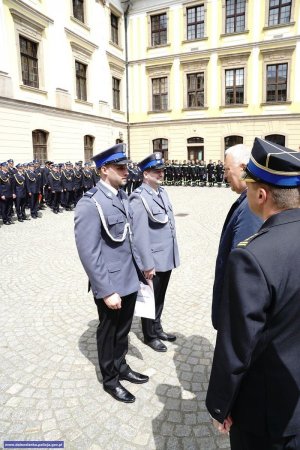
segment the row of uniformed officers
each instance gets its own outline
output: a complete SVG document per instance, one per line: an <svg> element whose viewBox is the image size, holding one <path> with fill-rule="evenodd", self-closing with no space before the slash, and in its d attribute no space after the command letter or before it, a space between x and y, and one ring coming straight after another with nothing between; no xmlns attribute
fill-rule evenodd
<svg viewBox="0 0 300 450"><path fill-rule="evenodd" d="M14 161L10 159L6 162L0 163L0 211L4 224L8 225L12 224L13 204L15 204L16 213L18 221L22 222L28 219L25 211L27 206L30 210L32 219L38 218L38 210L44 208L46 204L53 209L54 214L60 211L59 206L62 205L67 210L71 210L82 196L83 192L87 191L96 184L99 179L97 172L89 163L85 163L83 167L81 162L76 162L74 168L72 163L68 162L64 164L55 164L50 161L46 161L45 166L41 167L39 161L35 160L26 164L18 164L14 167Z"/></svg>
<svg viewBox="0 0 300 450"><path fill-rule="evenodd" d="M224 175L224 166L221 160L216 163L211 160L210 159L208 164L202 160L192 160L180 162L172 160L173 161L166 161L165 170L165 185L202 186L214 186L215 184L219 187L221 187L223 183L227 184Z"/></svg>
<svg viewBox="0 0 300 450"><path fill-rule="evenodd" d="M84 193L93 187L100 180L96 167L90 163L75 162L74 166L71 162L56 164L48 160L42 168L38 159L26 164L18 164L14 167L14 161L10 159L0 164L0 213L5 225L12 225L13 205L14 203L18 221L22 222L28 219L25 210L28 206L32 219L38 218L38 210L44 208L47 204L55 214L62 211L60 205L67 210L72 210ZM220 187L224 181L224 164L219 160L217 164L210 160L208 164L197 160L180 163L176 161L166 161L164 171L164 185L212 186L216 184ZM143 175L137 164L133 163L128 166L128 173L127 182L124 188L129 195L142 183Z"/></svg>

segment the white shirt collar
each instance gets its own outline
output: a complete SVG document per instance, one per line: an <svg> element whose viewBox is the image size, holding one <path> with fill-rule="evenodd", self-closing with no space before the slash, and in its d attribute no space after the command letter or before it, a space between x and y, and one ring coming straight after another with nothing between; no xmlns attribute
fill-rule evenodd
<svg viewBox="0 0 300 450"><path fill-rule="evenodd" d="M105 182L105 181L101 179L100 182L100 183L108 189L115 195L117 196L118 192L118 190L113 187L109 184Z"/></svg>

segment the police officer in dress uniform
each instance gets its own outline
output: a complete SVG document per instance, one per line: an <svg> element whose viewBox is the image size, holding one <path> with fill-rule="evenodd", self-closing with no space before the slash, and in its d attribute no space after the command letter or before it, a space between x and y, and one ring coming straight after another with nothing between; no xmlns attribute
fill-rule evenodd
<svg viewBox="0 0 300 450"><path fill-rule="evenodd" d="M133 223L134 243L137 253L137 261L140 268L144 273L146 279L153 280L156 316L154 320L145 318L141 319L145 343L157 351L163 352L168 349L162 341L175 341L175 335L164 332L161 321L165 297L172 269L179 266L179 258L174 219L171 203L165 190L161 185L164 175L164 165L161 152L155 152L137 164L143 173L143 184L133 192L129 199L133 212Z"/></svg>
<svg viewBox="0 0 300 450"><path fill-rule="evenodd" d="M14 189L16 196L16 211L18 219L19 222L23 222L25 220L30 220L28 219L27 219L25 210L26 206L26 197L27 195L25 177L23 164L17 164L16 167L16 171L14 174Z"/></svg>
<svg viewBox="0 0 300 450"><path fill-rule="evenodd" d="M41 191L41 189L40 176L34 172L34 164L35 163L31 162L29 163L28 164L28 169L25 173L26 184L26 188L29 198L29 204L31 215L33 219L39 218L38 217L39 195Z"/></svg>
<svg viewBox="0 0 300 450"><path fill-rule="evenodd" d="M135 402L135 397L121 385L120 380L126 380L133 383L144 383L148 381L148 376L135 372L130 368L125 359L128 349L128 336L132 321L139 284L139 279L146 281L138 269L134 259L131 238L131 220L132 214L127 195L121 188L126 185L128 172L127 165L128 161L123 144L117 144L93 157L97 167L100 171L101 180L80 199L75 210L75 239L80 259L88 277L98 311L99 321L97 332L97 343L99 364L103 379L103 387L114 399L127 403Z"/></svg>
<svg viewBox="0 0 300 450"><path fill-rule="evenodd" d="M63 194L62 192L63 199L62 203L67 211L71 211L73 208L75 187L74 174L72 167L72 164L69 160L65 165L65 169L62 169L61 176L62 185L63 189Z"/></svg>
<svg viewBox="0 0 300 450"><path fill-rule="evenodd" d="M8 225L14 224L11 219L10 211L12 211L13 199L17 198L14 191L14 184L12 179L9 173L8 164L7 162L3 162L1 166L0 175L0 199L2 214L3 224Z"/></svg>
<svg viewBox="0 0 300 450"><path fill-rule="evenodd" d="M246 169L247 196L250 209L264 220L263 224L257 233L239 243L236 249L231 252L228 263L222 302L222 308L212 369L206 401L207 406L217 428L222 432L230 432L231 450L300 450L300 444L300 297L300 241L299 237L300 223L300 153L256 137Z"/></svg>
<svg viewBox="0 0 300 450"><path fill-rule="evenodd" d="M51 205L52 209L55 214L62 212L59 208L59 206L61 202L61 196L63 192L62 176L59 170L59 165L57 164L53 164L52 169L49 174L48 177L48 183L51 190L52 196Z"/></svg>
<svg viewBox="0 0 300 450"><path fill-rule="evenodd" d="M84 162L84 169L82 170L83 178L82 184L83 188L84 193L85 192L92 188L94 185L93 175L90 169L90 163L86 162L85 164Z"/></svg>
<svg viewBox="0 0 300 450"><path fill-rule="evenodd" d="M81 197L82 197L83 189L82 183L83 181L83 175L81 167L79 163L80 162L75 162L75 168L73 169L74 177L74 206L76 206L76 205Z"/></svg>

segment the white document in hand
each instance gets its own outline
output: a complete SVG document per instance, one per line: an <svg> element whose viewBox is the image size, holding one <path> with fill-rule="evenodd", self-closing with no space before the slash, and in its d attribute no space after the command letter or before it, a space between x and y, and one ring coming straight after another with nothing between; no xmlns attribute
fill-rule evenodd
<svg viewBox="0 0 300 450"><path fill-rule="evenodd" d="M155 301L154 297L153 284L152 280L148 280L148 285L143 284L145 283L140 282L140 288L138 292L135 308L134 315L137 316L151 319L155 319Z"/></svg>

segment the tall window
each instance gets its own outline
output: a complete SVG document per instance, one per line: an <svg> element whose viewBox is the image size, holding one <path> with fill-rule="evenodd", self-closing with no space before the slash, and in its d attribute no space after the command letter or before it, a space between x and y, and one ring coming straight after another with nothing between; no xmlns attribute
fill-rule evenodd
<svg viewBox="0 0 300 450"><path fill-rule="evenodd" d="M114 77L112 77L112 81L113 97L113 108L117 110L120 110L120 80Z"/></svg>
<svg viewBox="0 0 300 450"><path fill-rule="evenodd" d="M187 40L191 40L204 37L204 5L201 5L193 7L187 8Z"/></svg>
<svg viewBox="0 0 300 450"><path fill-rule="evenodd" d="M274 25L285 23L289 23L290 22L291 14L291 0L270 0L269 7L269 26Z"/></svg>
<svg viewBox="0 0 300 450"><path fill-rule="evenodd" d="M235 145L242 144L243 142L243 137L241 136L236 135L232 135L224 138L224 146L225 150L230 147Z"/></svg>
<svg viewBox="0 0 300 450"><path fill-rule="evenodd" d="M225 29L226 33L241 32L245 30L245 14L246 0L226 0L226 24Z"/></svg>
<svg viewBox="0 0 300 450"><path fill-rule="evenodd" d="M190 160L198 160L200 161L204 159L204 138L200 137L192 137L187 139L187 159Z"/></svg>
<svg viewBox="0 0 300 450"><path fill-rule="evenodd" d="M164 13L163 14L155 15L156 16L151 16L151 44L152 46L161 45L167 44L167 15L168 14Z"/></svg>
<svg viewBox="0 0 300 450"><path fill-rule="evenodd" d="M84 22L84 0L72 0L73 4L73 16L77 19L82 22Z"/></svg>
<svg viewBox="0 0 300 450"><path fill-rule="evenodd" d="M43 165L48 158L47 155L47 144L48 132L41 130L35 130L32 132L33 152L33 159L39 160Z"/></svg>
<svg viewBox="0 0 300 450"><path fill-rule="evenodd" d="M278 144L282 146L285 146L285 137L284 135L276 134L270 134L272 135L265 136L265 140L266 140L270 142Z"/></svg>
<svg viewBox="0 0 300 450"><path fill-rule="evenodd" d="M225 104L244 104L244 69L231 69L225 71Z"/></svg>
<svg viewBox="0 0 300 450"><path fill-rule="evenodd" d="M201 73L187 74L187 105L189 108L198 107L203 107L204 105L204 74L202 71Z"/></svg>
<svg viewBox="0 0 300 450"><path fill-rule="evenodd" d="M283 64L279 64L267 65L267 89L266 102L283 102L287 100L287 75L288 67L287 62Z"/></svg>
<svg viewBox="0 0 300 450"><path fill-rule="evenodd" d="M163 78L158 78L152 79L152 107L154 111L167 110L168 108L168 82L167 77L161 77Z"/></svg>
<svg viewBox="0 0 300 450"><path fill-rule="evenodd" d="M20 53L21 57L22 79L24 85L30 86L38 88L39 87L38 70L38 60L37 56L38 44L27 39L21 36L20 37Z"/></svg>
<svg viewBox="0 0 300 450"><path fill-rule="evenodd" d="M119 43L118 32L119 18L115 15L112 12L111 15L111 39L113 43L117 44Z"/></svg>
<svg viewBox="0 0 300 450"><path fill-rule="evenodd" d="M78 99L86 101L87 99L87 95L86 76L87 66L77 61L75 61L76 73L76 89L77 97Z"/></svg>
<svg viewBox="0 0 300 450"><path fill-rule="evenodd" d="M85 135L84 138L84 158L85 162L89 162L93 155L93 151L94 137L89 135Z"/></svg>
<svg viewBox="0 0 300 450"><path fill-rule="evenodd" d="M168 140L163 138L161 138L153 140L153 152L161 152L163 157L164 161L168 160Z"/></svg>

